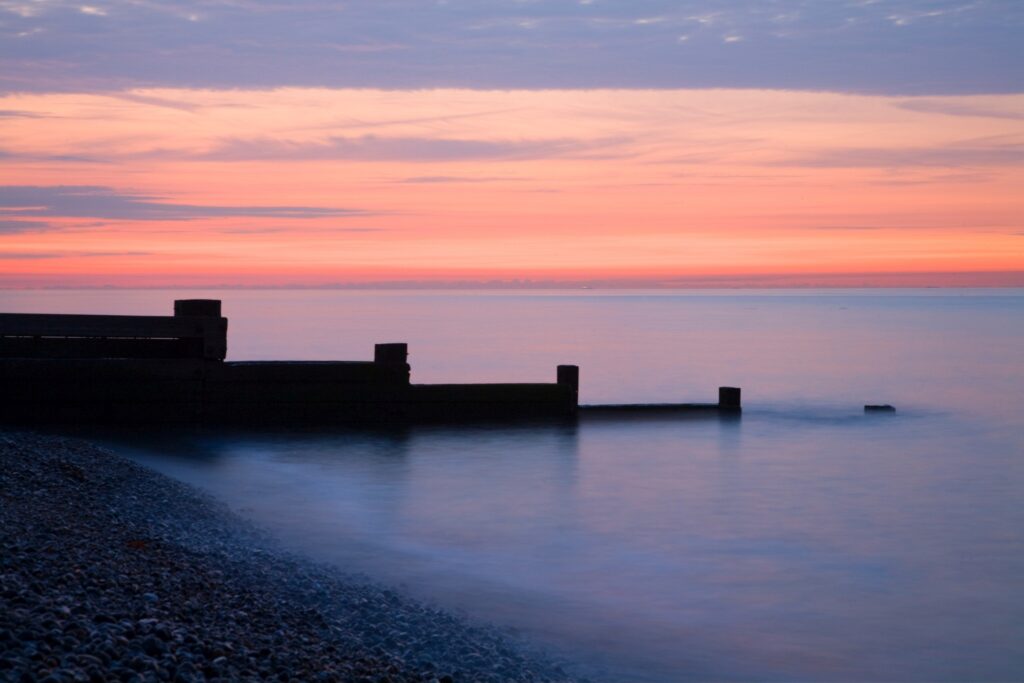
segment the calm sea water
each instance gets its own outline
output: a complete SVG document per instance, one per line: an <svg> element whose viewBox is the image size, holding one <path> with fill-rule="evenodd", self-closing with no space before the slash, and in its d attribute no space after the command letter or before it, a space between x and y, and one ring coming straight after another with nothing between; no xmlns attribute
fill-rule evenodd
<svg viewBox="0 0 1024 683"><path fill-rule="evenodd" d="M741 419L582 420L579 424L497 428L419 428L396 434L350 431L307 433L203 433L120 440L117 447L146 464L207 489L302 552L405 588L406 592L509 628L581 663L581 672L610 681L1024 681L1024 290L606 292L70 291L0 292L0 311L164 313L176 296L221 298L230 321L229 356L233 359L369 359L375 342L407 341L415 381L553 381L557 363L580 364L582 402L714 400L717 385L743 386L745 411ZM895 403L896 416L865 416L863 403Z"/></svg>

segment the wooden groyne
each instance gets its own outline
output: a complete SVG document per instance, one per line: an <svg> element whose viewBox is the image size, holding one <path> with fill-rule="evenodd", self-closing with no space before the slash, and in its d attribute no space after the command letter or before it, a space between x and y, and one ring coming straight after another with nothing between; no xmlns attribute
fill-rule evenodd
<svg viewBox="0 0 1024 683"><path fill-rule="evenodd" d="M127 316L28 314L0 314L0 423L149 424L348 424L437 421L450 422L536 418L572 418L580 412L613 414L620 412L722 412L736 415L740 410L740 389L721 388L718 404L578 406L579 368L573 365L557 366L555 383L411 384L406 343L376 344L373 361L226 361L228 323L217 300L175 300L173 316Z"/></svg>
<svg viewBox="0 0 1024 683"><path fill-rule="evenodd" d="M714 413L738 415L742 412L741 401L741 389L734 387L719 387L719 399L717 403L657 403L635 404L608 404L578 405L578 413L590 416L610 417L635 415L654 416L670 416L679 414Z"/></svg>

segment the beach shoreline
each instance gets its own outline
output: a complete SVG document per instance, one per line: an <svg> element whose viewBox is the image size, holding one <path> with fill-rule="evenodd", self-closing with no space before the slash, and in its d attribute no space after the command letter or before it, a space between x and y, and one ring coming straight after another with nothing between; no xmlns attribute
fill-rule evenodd
<svg viewBox="0 0 1024 683"><path fill-rule="evenodd" d="M91 681L313 680L405 683L412 680L438 683L577 680L547 657L533 653L492 627L475 624L392 591L282 551L270 537L200 491L84 441L30 432L0 430L0 678L6 680Z"/></svg>

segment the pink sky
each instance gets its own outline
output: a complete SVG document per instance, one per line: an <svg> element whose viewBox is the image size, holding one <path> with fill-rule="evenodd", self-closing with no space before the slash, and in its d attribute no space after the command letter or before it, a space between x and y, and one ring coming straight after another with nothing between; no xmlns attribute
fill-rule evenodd
<svg viewBox="0 0 1024 683"><path fill-rule="evenodd" d="M11 94L0 98L0 286L312 286L404 281L475 283L496 280L653 285L1024 285L1024 95L903 97L764 90L377 90L292 88L271 90L136 90L99 94Z"/></svg>

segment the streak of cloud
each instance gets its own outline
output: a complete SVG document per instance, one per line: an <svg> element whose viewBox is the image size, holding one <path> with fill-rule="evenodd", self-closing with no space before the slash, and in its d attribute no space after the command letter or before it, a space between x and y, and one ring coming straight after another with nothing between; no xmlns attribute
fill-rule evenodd
<svg viewBox="0 0 1024 683"><path fill-rule="evenodd" d="M37 112L24 111L20 110L0 110L0 119L9 119L26 118L30 119L45 118L45 115Z"/></svg>
<svg viewBox="0 0 1024 683"><path fill-rule="evenodd" d="M500 140L362 136L358 137L332 137L325 141L304 143L269 139L241 139L227 140L201 157L223 161L262 160L334 160L434 162L489 159L512 160L571 157L608 149L628 141L621 138L605 138L597 140L583 140L567 138L528 140Z"/></svg>
<svg viewBox="0 0 1024 683"><path fill-rule="evenodd" d="M48 260L74 258L127 257L150 256L154 252L140 251L58 251L41 252L0 250L0 261L7 260Z"/></svg>
<svg viewBox="0 0 1024 683"><path fill-rule="evenodd" d="M9 185L0 187L0 217L7 219L14 217L73 217L115 220L172 221L217 217L267 217L296 219L347 216L364 216L366 212L350 209L294 206L238 206L181 204L169 202L157 197L121 191L109 187L80 185L50 186L25 186ZM6 220L7 227L24 222Z"/></svg>
<svg viewBox="0 0 1024 683"><path fill-rule="evenodd" d="M967 168L975 166L1018 166L1024 164L1024 145L1009 145L997 147L963 147L953 146L938 148L864 148L830 149L771 163L767 165L815 168L880 168L925 167Z"/></svg>
<svg viewBox="0 0 1024 683"><path fill-rule="evenodd" d="M997 108L993 106L989 107L939 100L918 99L904 101L897 104L900 108L917 112L940 114L949 116L1024 120L1024 112Z"/></svg>
<svg viewBox="0 0 1024 683"><path fill-rule="evenodd" d="M476 183L511 182L521 180L520 178L508 177L481 177L445 176L415 176L394 181L401 184L443 184Z"/></svg>
<svg viewBox="0 0 1024 683"><path fill-rule="evenodd" d="M27 220L12 220L0 219L0 235L5 235L44 231L52 228L53 224L47 221Z"/></svg>

